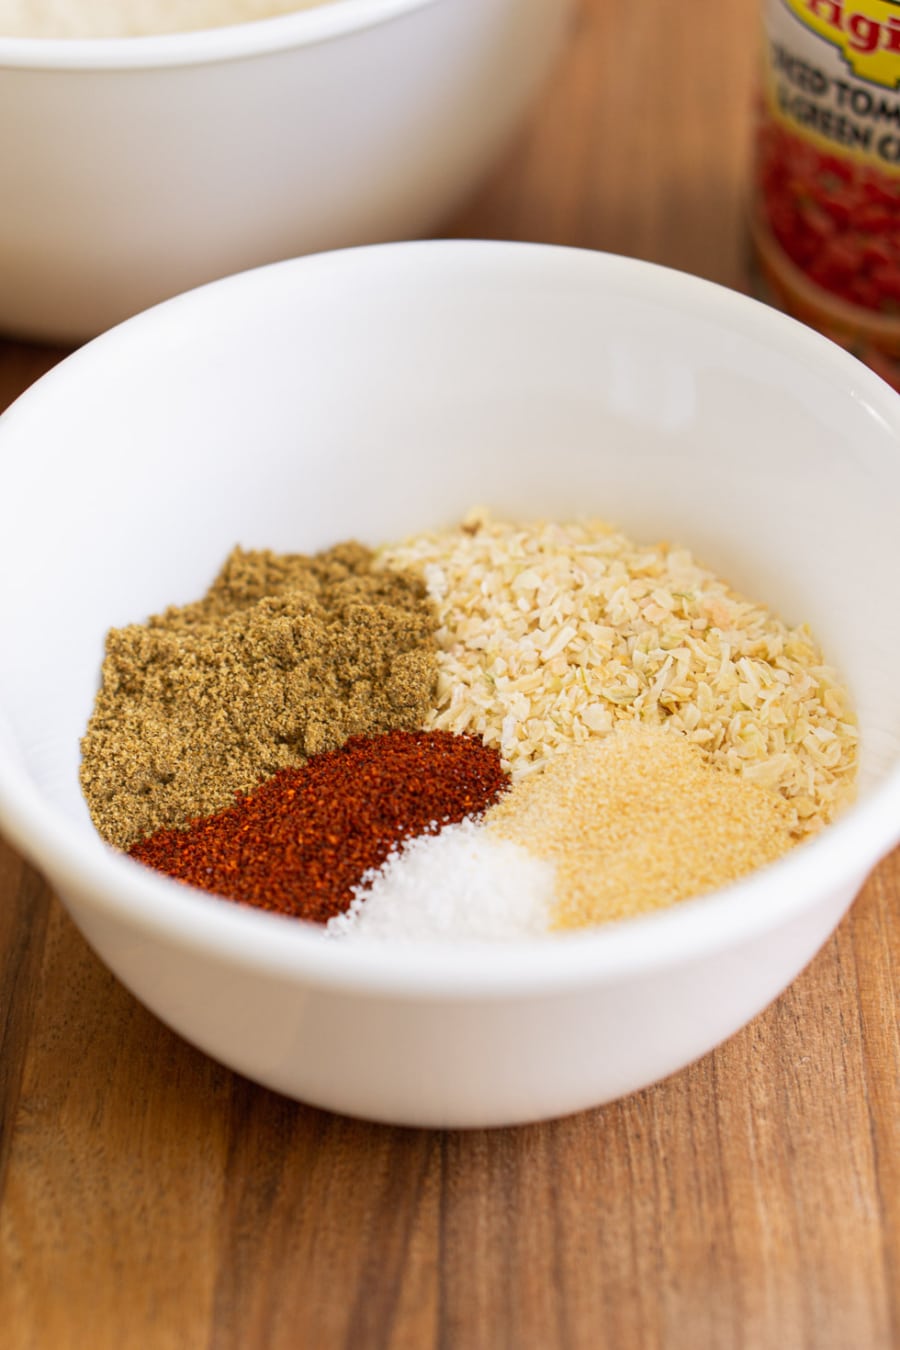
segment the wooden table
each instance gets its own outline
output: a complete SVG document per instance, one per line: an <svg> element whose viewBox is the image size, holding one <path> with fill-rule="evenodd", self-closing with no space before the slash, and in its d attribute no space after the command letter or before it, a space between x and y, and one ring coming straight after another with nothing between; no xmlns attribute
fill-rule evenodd
<svg viewBox="0 0 900 1350"><path fill-rule="evenodd" d="M287 1101L217 1066L162 1027L100 966L38 875L0 841L0 1004L4 1015L0 1079L0 1343L9 1348L277 1347L475 1350L631 1350L883 1350L900 1346L900 1064L894 970L900 957L900 854L884 861L827 947L777 1003L717 1052L668 1081L624 1101L551 1124L499 1131L443 1134L370 1126ZM640 255L740 286L749 120L757 46L757 0L620 3L583 0L563 62L514 146L481 193L444 233L544 240ZM0 407L65 353L0 343Z"/></svg>

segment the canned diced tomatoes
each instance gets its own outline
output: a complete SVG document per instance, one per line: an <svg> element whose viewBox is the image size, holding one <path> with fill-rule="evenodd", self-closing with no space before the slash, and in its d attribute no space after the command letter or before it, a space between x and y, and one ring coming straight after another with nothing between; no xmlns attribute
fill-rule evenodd
<svg viewBox="0 0 900 1350"><path fill-rule="evenodd" d="M763 65L755 153L752 229L758 277L764 295L849 348L900 388L900 4L883 0L764 0Z"/></svg>

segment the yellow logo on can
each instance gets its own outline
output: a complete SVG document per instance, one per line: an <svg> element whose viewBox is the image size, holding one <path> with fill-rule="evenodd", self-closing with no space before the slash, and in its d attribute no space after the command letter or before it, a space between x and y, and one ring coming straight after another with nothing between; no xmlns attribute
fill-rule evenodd
<svg viewBox="0 0 900 1350"><path fill-rule="evenodd" d="M787 6L806 27L840 50L851 71L860 78L890 88L896 88L900 81L900 0L783 0Z"/></svg>

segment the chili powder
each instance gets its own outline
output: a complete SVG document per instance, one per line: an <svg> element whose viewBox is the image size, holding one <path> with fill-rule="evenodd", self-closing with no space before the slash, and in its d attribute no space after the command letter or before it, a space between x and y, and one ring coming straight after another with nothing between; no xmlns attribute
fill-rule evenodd
<svg viewBox="0 0 900 1350"><path fill-rule="evenodd" d="M231 807L211 815L190 820L183 829L163 828L129 849L130 857L185 883L247 905L321 923L346 910L365 873L380 866L402 841L482 813L509 785L498 751L476 737L443 731L421 732L393 731L372 737L353 736L340 748L313 756L301 766L281 769L249 794L239 794Z"/></svg>

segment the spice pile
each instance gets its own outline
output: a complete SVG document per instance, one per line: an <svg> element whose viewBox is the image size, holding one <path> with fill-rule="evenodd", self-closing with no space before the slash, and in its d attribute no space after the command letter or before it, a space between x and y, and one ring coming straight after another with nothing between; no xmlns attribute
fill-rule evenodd
<svg viewBox="0 0 900 1350"><path fill-rule="evenodd" d="M772 861L830 821L853 792L857 731L846 693L809 634L739 596L681 548L639 546L604 523L499 522L479 510L456 527L373 551L353 542L312 557L234 551L205 599L109 634L100 693L83 744L82 783L97 829L110 843L175 878L233 900L320 923L334 940L506 940L628 917L716 889Z"/></svg>
<svg viewBox="0 0 900 1350"><path fill-rule="evenodd" d="M432 611L419 577L402 571L373 571L373 554L357 543L341 544L314 557L233 550L204 599L108 634L100 690L82 747L81 786L100 834L123 850L161 827L181 827L188 819L222 809L278 770L343 744L351 736L420 728L431 706L436 674Z"/></svg>
<svg viewBox="0 0 900 1350"><path fill-rule="evenodd" d="M134 858L200 888L265 909L323 922L350 906L354 887L362 875L381 866L399 842L481 813L507 785L497 754L476 738L440 732L389 731L379 737L352 737L339 749L315 755L302 767L281 769L250 795L241 797L227 810L189 822L189 829L162 829L129 850Z"/></svg>
<svg viewBox="0 0 900 1350"><path fill-rule="evenodd" d="M805 626L790 627L762 606L743 598L681 548L640 546L606 524L597 522L516 524L497 520L477 510L456 529L426 534L378 554L380 566L421 570L437 610L438 698L425 726L478 735L497 748L514 779L546 763L554 755L626 721L662 723L701 747L711 761L757 783L776 788L790 803L796 837L816 832L843 805L855 771L857 734L847 694Z"/></svg>
<svg viewBox="0 0 900 1350"><path fill-rule="evenodd" d="M555 928L582 927L659 908L732 882L782 855L792 846L790 806L780 794L712 764L694 744L664 727L622 722L614 732L549 761L543 770L527 777L486 815L489 831L555 863Z"/></svg>

